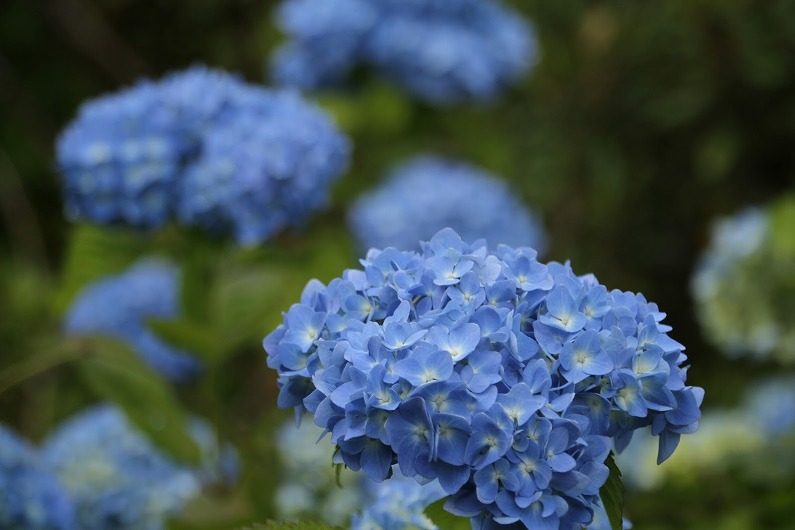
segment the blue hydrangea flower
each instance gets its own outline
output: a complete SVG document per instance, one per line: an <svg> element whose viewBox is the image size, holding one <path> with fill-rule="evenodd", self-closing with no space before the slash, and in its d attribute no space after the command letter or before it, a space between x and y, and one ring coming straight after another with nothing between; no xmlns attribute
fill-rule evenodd
<svg viewBox="0 0 795 530"><path fill-rule="evenodd" d="M360 476L346 469L340 470L338 487L336 474L332 464L334 446L327 436L321 439L325 431L308 421L302 421L299 427L294 421L288 421L277 433L277 448L280 459L282 474L274 499L279 518L288 520L309 518L323 521L333 525L343 525L349 522L350 514L364 504L366 496Z"/></svg>
<svg viewBox="0 0 795 530"><path fill-rule="evenodd" d="M391 466L423 483L436 480L449 498L444 508L488 527L512 524L534 529L577 529L590 524L599 501L599 489L609 476L605 461L611 449L624 450L636 430L647 426L659 440L658 461L669 458L683 435L697 430L704 390L687 385L684 347L667 335L671 328L661 322L666 315L641 295L605 288L593 275L577 276L568 264L537 262L534 249L501 245L491 252L482 241L468 244L452 229L443 229L417 251L369 250L359 270L349 270L326 285L314 280L307 285L300 300L285 315L284 323L264 339L268 365L279 373L279 405L309 412L337 446L336 460L377 480L390 476Z"/></svg>
<svg viewBox="0 0 795 530"><path fill-rule="evenodd" d="M346 168L349 144L324 114L296 96L246 84L236 76L198 66L155 81L143 81L130 88L86 103L58 140L58 164L63 175L66 212L70 218L104 224L121 224L144 228L158 228L178 216L182 222L233 235L242 244L258 243L286 226L299 223L326 201L329 185Z"/></svg>
<svg viewBox="0 0 795 530"><path fill-rule="evenodd" d="M464 163L433 156L420 156L408 160L391 171L385 183L377 189L358 200L349 213L349 225L364 248L392 246L403 249L414 249L419 241L426 240L445 227L454 228L466 241L483 238L492 243L498 242L514 246L531 246L541 253L545 246L544 232L540 222L534 213L524 206L513 191L502 181L482 170Z"/></svg>
<svg viewBox="0 0 795 530"><path fill-rule="evenodd" d="M795 208L795 202L782 201L765 209L749 208L731 217L718 220L713 227L711 240L693 276L692 291L698 314L708 338L730 357L749 356L760 358L773 358L790 364L795 359L795 319L789 303L795 294L791 279L795 261L795 235L787 225L776 229L772 219L781 208Z"/></svg>
<svg viewBox="0 0 795 530"><path fill-rule="evenodd" d="M43 458L48 467L54 471L75 503L78 523L80 530L162 530L167 517L179 512L188 500L198 494L208 476L206 470L218 464L206 461L201 469L191 469L178 464L162 453L144 436L132 427L121 411L109 405L101 405L89 409L68 420L49 436L42 446ZM206 438L207 427L195 422L193 429L195 438L205 456L217 455L213 441Z"/></svg>
<svg viewBox="0 0 795 530"><path fill-rule="evenodd" d="M54 475L45 468L37 451L0 424L0 528L15 530L76 530L80 527L75 525L73 506L65 491Z"/></svg>
<svg viewBox="0 0 795 530"><path fill-rule="evenodd" d="M120 274L95 281L82 290L72 304L65 319L65 331L71 335L99 334L114 337L127 343L151 367L169 379L176 381L184 381L194 376L200 368L200 362L188 352L168 344L147 327L147 319L175 319L179 314L179 297L180 283L178 270L170 264L157 260L143 260L133 265Z"/></svg>
<svg viewBox="0 0 795 530"><path fill-rule="evenodd" d="M446 496L445 492L435 481L424 484L418 484L415 480L402 476L397 469L391 478L382 482L372 484L370 494L371 498L360 514L354 515L351 525L351 530L403 530L409 528L419 530L438 530L437 526L424 514L425 509L430 505Z"/></svg>
<svg viewBox="0 0 795 530"><path fill-rule="evenodd" d="M278 13L278 23L291 40L275 52L271 67L273 76L279 83L309 89L339 84L360 64L369 65L384 77L431 104L447 104L460 101L489 99L524 75L535 64L537 54L534 34L528 23L517 13L491 0L285 0Z"/></svg>

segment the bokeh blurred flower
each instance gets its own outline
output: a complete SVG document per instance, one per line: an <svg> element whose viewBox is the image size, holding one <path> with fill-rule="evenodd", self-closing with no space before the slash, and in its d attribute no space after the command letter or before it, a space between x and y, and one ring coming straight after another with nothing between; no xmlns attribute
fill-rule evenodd
<svg viewBox="0 0 795 530"><path fill-rule="evenodd" d="M65 491L54 475L45 468L37 451L6 428L0 425L0 528L12 530L77 530L81 527L75 525L73 506Z"/></svg>
<svg viewBox="0 0 795 530"><path fill-rule="evenodd" d="M419 241L427 240L442 228L451 227L466 240L484 238L490 243L532 247L542 253L545 246L544 230L537 216L524 205L504 182L484 171L464 163L433 156L418 156L399 165L390 172L385 183L375 190L359 199L349 213L349 225L364 248L385 248L391 246L407 250L416 248Z"/></svg>
<svg viewBox="0 0 795 530"><path fill-rule="evenodd" d="M179 512L189 500L198 494L208 478L207 469L216 467L219 463L205 461L199 469L193 469L177 463L157 449L147 438L133 427L119 409L109 405L101 405L89 409L68 420L52 433L43 444L42 453L46 465L54 471L68 492L76 507L78 526L81 530L160 530L164 527L166 518ZM194 436L204 456L217 455L218 451L211 446L216 442L206 438L207 428L201 426L200 420L194 420Z"/></svg>
<svg viewBox="0 0 795 530"><path fill-rule="evenodd" d="M517 13L492 0L285 0L278 11L278 23L290 40L275 52L271 66L273 77L282 84L310 89L339 84L360 64L369 65L380 74L418 97L432 104L446 104L467 100L483 100L492 98L506 86L515 82L535 64L537 54L535 38L529 23Z"/></svg>
<svg viewBox="0 0 795 530"><path fill-rule="evenodd" d="M160 260L141 260L120 274L95 281L82 290L72 304L65 319L65 331L71 335L99 334L113 337L125 342L151 367L169 379L176 381L183 381L195 375L200 368L200 362L188 352L168 344L146 326L149 319L172 319L179 316L180 279L178 270L170 264Z"/></svg>
<svg viewBox="0 0 795 530"><path fill-rule="evenodd" d="M692 280L692 291L698 313L708 338L726 354L734 357L743 355L764 358L772 357L784 362L795 362L795 313L793 303L795 299L795 233L790 226L776 227L773 218L779 212L795 209L793 201L783 201L765 209L755 208L744 210L732 217L720 219L713 226L711 241L700 262Z"/></svg>
<svg viewBox="0 0 795 530"><path fill-rule="evenodd" d="M326 115L294 94L271 91L245 83L236 76L202 67L195 67L156 81L144 81L117 93L88 102L58 140L57 157L63 180L67 216L73 219L105 224L121 224L144 228L157 228L177 217L184 223L231 235L241 244L253 244L264 240L282 228L303 222L308 215L326 202L329 185L346 168L350 146Z"/></svg>
<svg viewBox="0 0 795 530"><path fill-rule="evenodd" d="M657 466L654 459L655 445L651 436L641 434L619 458L625 480L630 487L643 490L659 488L668 478L684 481L697 480L700 471L719 471L754 468L755 473L766 472L761 464L773 443L780 439L786 440L795 434L795 377L774 377L752 385L736 408L729 410L710 411L702 417L698 433L688 438L664 468ZM779 459L773 466L782 469L793 464L791 457L787 463Z"/></svg>
<svg viewBox="0 0 795 530"><path fill-rule="evenodd" d="M635 430L648 425L659 440L658 461L669 458L682 435L697 430L703 389L687 386L684 347L668 336L669 326L661 323L665 314L639 294L606 289L593 275L576 276L568 264L537 262L535 250L502 245L490 253L484 243L466 244L452 229L444 229L422 245L420 252L372 249L361 262L364 270L349 270L326 286L313 279L278 328L264 340L269 366L279 372L279 406L308 411L339 448L334 458L373 480L384 480L396 463L403 474L423 482L436 480L449 498L444 508L456 515L481 519L487 524L521 524L528 528L576 529L590 523L609 472L605 462L611 447L625 449Z"/></svg>
<svg viewBox="0 0 795 530"><path fill-rule="evenodd" d="M321 438L325 431L308 421L303 421L299 427L292 420L283 425L277 434L277 446L281 467L281 479L275 495L275 504L279 518L296 519L308 518L323 521L333 525L343 525L349 522L350 514L364 504L365 492L362 486L362 477L346 469L341 469L339 473L339 486L332 462L334 446L327 437Z"/></svg>
<svg viewBox="0 0 795 530"><path fill-rule="evenodd" d="M420 484L413 479L402 476L398 469L390 479L371 485L370 499L360 514L354 515L351 526L351 530L403 530L407 529L424 530L438 530L437 526L424 514L425 509L432 503L445 497L445 492L436 481Z"/></svg>

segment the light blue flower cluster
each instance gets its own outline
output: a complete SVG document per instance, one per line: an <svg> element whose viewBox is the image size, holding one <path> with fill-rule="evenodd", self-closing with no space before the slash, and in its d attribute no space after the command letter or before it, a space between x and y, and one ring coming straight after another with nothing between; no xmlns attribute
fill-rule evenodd
<svg viewBox="0 0 795 530"><path fill-rule="evenodd" d="M71 306L65 320L65 331L71 335L102 334L114 337L127 343L151 367L169 379L176 381L184 381L194 376L200 368L200 362L189 353L166 343L147 327L147 319L171 319L179 316L179 270L166 262L154 260L143 260L133 265L120 274L102 279L90 284L81 291Z"/></svg>
<svg viewBox="0 0 795 530"><path fill-rule="evenodd" d="M0 528L14 530L76 530L73 507L65 491L61 486L55 476L44 467L37 451L0 424Z"/></svg>
<svg viewBox="0 0 795 530"><path fill-rule="evenodd" d="M351 525L351 530L403 530L409 528L419 530L438 530L437 526L424 514L425 509L433 503L447 496L437 481L421 484L413 479L402 476L399 469L395 469L393 476L389 479L372 485L372 498L362 512L354 516Z"/></svg>
<svg viewBox="0 0 795 530"><path fill-rule="evenodd" d="M482 520L486 526L515 524L534 529L573 529L589 524L609 468L604 464L613 443L619 452L628 445L635 430L648 425L659 438L659 461L669 458L682 435L697 429L703 389L687 386L684 347L669 337L659 308L639 294L608 290L592 275L576 276L568 264L540 264L533 249L500 246L491 254L483 242L465 243L452 229L445 229L421 245L421 253L372 249L361 262L365 270L349 270L326 286L317 281L309 282L299 302L286 313L284 323L263 340L269 366L279 372L279 406L312 412L316 424L331 432L341 462L375 480L387 478L395 462L406 476L438 481L448 496L445 508L454 514Z"/></svg>
<svg viewBox="0 0 795 530"><path fill-rule="evenodd" d="M80 530L162 530L167 517L176 513L192 498L197 495L209 477L208 470L217 466L218 462L205 461L201 469L192 469L178 464L162 453L146 438L133 427L119 410L109 405L102 405L88 409L64 423L43 443L42 456L47 466L57 475L75 505ZM193 425L194 434L204 456L216 456L220 454L215 441L205 436L211 430L199 423Z"/></svg>
<svg viewBox="0 0 795 530"><path fill-rule="evenodd" d="M66 210L70 218L105 224L121 224L154 229L177 217L184 223L232 235L242 244L258 243L286 226L298 224L327 201L329 186L346 168L350 146L326 115L294 94L272 91L246 84L236 76L198 66L157 81L145 81L120 92L87 103L57 141L57 162L63 175Z"/></svg>
<svg viewBox="0 0 795 530"><path fill-rule="evenodd" d="M780 436L795 434L795 376L771 378L752 388L744 403L743 411L747 424L755 426L757 431L763 434L769 440Z"/></svg>
<svg viewBox="0 0 795 530"><path fill-rule="evenodd" d="M371 66L383 76L429 103L446 104L470 99L481 100L492 98L506 86L518 80L536 61L536 43L532 29L522 17L494 0L285 0L278 13L278 23L291 40L275 52L271 67L274 79L284 84L309 89L339 84L361 63Z"/></svg>
<svg viewBox="0 0 795 530"><path fill-rule="evenodd" d="M545 239L541 223L533 213L523 205L505 183L484 171L464 163L433 156L420 156L408 160L391 171L385 183L373 192L362 197L354 206L349 215L349 224L364 248L393 246L402 249L415 249L419 241L427 240L443 227L454 228L466 241L480 238L513 246L530 246L543 253Z"/></svg>
<svg viewBox="0 0 795 530"><path fill-rule="evenodd" d="M789 208L795 209L795 202L790 199L776 203L764 209L748 208L731 217L719 219L713 227L711 240L693 276L692 291L699 317L708 338L723 352L732 357L749 356L762 359L773 358L786 363L795 362L795 314L790 303L795 295L795 286L792 282L792 272L795 268L795 235L790 226L783 225L777 228L773 218Z"/></svg>
<svg viewBox="0 0 795 530"><path fill-rule="evenodd" d="M277 448L279 454L282 474L274 499L279 518L287 520L308 518L322 521L334 525L342 525L349 522L350 514L364 504L366 495L360 475L343 468L337 477L332 464L334 446L327 437L321 438L325 431L308 421L302 421L300 427L290 420L277 433Z"/></svg>

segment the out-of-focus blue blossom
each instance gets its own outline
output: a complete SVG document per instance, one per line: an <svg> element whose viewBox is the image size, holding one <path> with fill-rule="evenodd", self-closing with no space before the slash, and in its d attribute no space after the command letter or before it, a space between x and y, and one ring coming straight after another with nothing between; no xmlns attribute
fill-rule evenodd
<svg viewBox="0 0 795 530"><path fill-rule="evenodd" d="M182 222L232 234L242 244L258 243L286 226L299 223L326 201L329 184L346 168L349 144L324 114L295 95L271 91L244 83L239 77L203 67L195 67L156 81L143 81L130 88L86 103L58 140L58 163L63 175L66 210L69 217L104 224L119 224L156 229L178 216Z"/></svg>
<svg viewBox="0 0 795 530"><path fill-rule="evenodd" d="M747 421L758 428L760 432L769 438L795 433L795 377L781 377L768 380L752 388L745 401L744 408L744 413L747 417Z"/></svg>
<svg viewBox="0 0 795 530"><path fill-rule="evenodd" d="M420 484L413 479L402 476L397 469L390 479L372 485L370 493L372 497L360 514L356 514L353 518L350 530L402 530L406 529L427 530L438 530L437 526L424 514L425 509L433 503L445 497L446 493L436 481Z"/></svg>
<svg viewBox="0 0 795 530"><path fill-rule="evenodd" d="M654 458L655 446L652 436L642 435L619 458L625 481L634 488L651 489L658 487L668 478L674 478L680 481L694 480L699 471L715 471L724 470L731 466L753 469L755 473L766 472L760 462L776 441L795 434L795 380L791 377L778 377L763 381L750 389L736 409L721 411L711 411L703 416L698 433L688 438L665 467L656 466ZM775 461L773 466L783 470L790 462Z"/></svg>
<svg viewBox="0 0 795 530"><path fill-rule="evenodd" d="M534 34L526 19L493 0L285 0L278 11L278 23L291 40L275 52L271 66L273 77L282 84L310 89L339 84L360 64L371 66L384 77L429 103L446 104L468 100L484 100L492 98L506 86L515 82L535 64L537 53Z"/></svg>
<svg viewBox="0 0 795 530"><path fill-rule="evenodd" d="M121 274L98 280L83 289L72 304L65 319L65 330L70 335L101 334L116 338L129 344L141 358L157 371L172 380L183 381L194 376L200 367L199 361L189 353L166 343L147 327L147 319L171 319L179 316L179 271L173 266L160 260L144 260L133 265Z"/></svg>
<svg viewBox="0 0 795 530"><path fill-rule="evenodd" d="M42 463L38 452L26 442L20 439L8 429L0 425L0 528L12 530L76 530L80 527L75 525L73 506L65 491L53 474L48 471Z"/></svg>
<svg viewBox="0 0 795 530"><path fill-rule="evenodd" d="M541 253L546 245L543 229L537 217L517 199L517 195L503 182L486 172L467 164L432 156L420 156L409 160L392 170L384 184L358 201L349 214L349 224L364 248L393 246L402 249L415 249L419 241L427 240L442 228L451 227L467 240L484 238L491 243L500 243L516 246L531 246Z"/></svg>
<svg viewBox="0 0 795 530"><path fill-rule="evenodd" d="M295 519L310 518L323 521L333 525L343 525L349 522L350 514L364 504L365 494L360 476L346 469L340 470L338 487L336 473L332 463L334 448L328 437L320 438L325 432L310 421L303 421L299 427L293 421L288 421L277 433L277 447L280 460L282 473L278 488L275 494L275 504L279 517L283 519Z"/></svg>
<svg viewBox="0 0 795 530"><path fill-rule="evenodd" d="M327 204L330 186L348 165L349 144L324 114L292 93L271 93L259 90L249 96L237 115L222 126L211 129L203 136L202 151L186 171L179 198L179 216L183 222L202 226L214 232L231 232L241 244L256 244L285 227L302 223L312 212Z"/></svg>
<svg viewBox="0 0 795 530"><path fill-rule="evenodd" d="M749 355L759 358L773 357L785 362L795 361L795 323L791 303L795 290L791 281L795 258L792 252L779 247L784 240L794 249L795 234L790 227L783 227L788 233L775 235L771 216L775 208L750 208L731 217L718 220L713 227L711 240L693 277L692 290L699 316L709 339L729 356Z"/></svg>
<svg viewBox="0 0 795 530"><path fill-rule="evenodd" d="M337 446L336 460L378 481L389 476L394 463L403 474L423 482L437 480L448 498L446 510L488 525L522 525L527 528L578 529L590 523L609 469L604 463L612 447L620 451L628 445L635 430L648 425L659 440L658 460L665 460L674 452L681 435L697 430L704 390L686 385L685 348L667 335L670 327L662 323L665 314L639 294L606 289L593 275L577 276L568 264L537 262L535 250L501 245L491 253L483 241L468 244L449 228L423 243L419 252L371 249L361 262L363 270L348 270L325 286L314 279L306 287L299 302L286 313L284 323L263 340L270 367L279 372L279 405L309 412Z"/></svg>
<svg viewBox="0 0 795 530"><path fill-rule="evenodd" d="M166 518L179 512L185 504L198 493L209 477L206 470L217 467L217 462L204 462L200 469L192 469L178 464L162 453L143 435L132 426L120 410L109 405L100 405L87 410L68 420L43 443L42 453L45 463L58 477L75 503L78 525L81 530L159 530L164 528ZM207 429L194 419L193 430L204 457L215 457L219 452L212 447L214 442L206 437Z"/></svg>

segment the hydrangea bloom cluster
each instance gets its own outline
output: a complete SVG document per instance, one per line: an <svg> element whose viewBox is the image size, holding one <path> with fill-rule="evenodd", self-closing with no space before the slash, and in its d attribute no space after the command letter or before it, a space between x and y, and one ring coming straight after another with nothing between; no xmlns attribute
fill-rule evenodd
<svg viewBox="0 0 795 530"><path fill-rule="evenodd" d="M541 253L545 245L545 237L540 221L516 196L504 182L484 171L464 163L434 156L418 156L407 161L393 169L379 188L359 199L349 214L349 224L364 248L393 246L402 249L415 249L419 241L427 240L442 228L453 227L466 241L481 238L514 246L531 246Z"/></svg>
<svg viewBox="0 0 795 530"><path fill-rule="evenodd" d="M340 471L339 478L340 488L336 482L335 470L331 465L334 447L327 437L320 439L324 431L309 421L302 422L300 427L290 420L277 432L277 445L282 471L281 479L275 495L275 503L280 519L295 519L310 518L320 520L333 525L341 525L349 522L350 514L365 503L365 493L360 475L344 469Z"/></svg>
<svg viewBox="0 0 795 530"><path fill-rule="evenodd" d="M492 0L285 0L278 13L278 23L291 39L275 53L272 63L272 72L277 81L287 85L310 89L339 84L360 64L371 66L385 77L416 96L432 104L446 104L470 99L479 100L489 99L522 76L535 63L537 51L533 31L521 16Z"/></svg>
<svg viewBox="0 0 795 530"><path fill-rule="evenodd" d="M133 427L119 410L109 405L100 405L82 412L59 427L45 442L42 448L43 459L59 478L75 505L80 530L106 530L110 528L128 530L162 530L165 518L179 511L187 501L199 492L208 476L206 470L218 464L207 461L202 469L191 469L173 462ZM213 441L203 436L209 431L198 422L194 427L196 440L205 455L217 454Z"/></svg>
<svg viewBox="0 0 795 530"><path fill-rule="evenodd" d="M77 530L72 505L66 493L53 474L45 468L36 450L0 424L0 528L16 530Z"/></svg>
<svg viewBox="0 0 795 530"><path fill-rule="evenodd" d="M67 214L72 218L105 224L120 224L154 229L177 217L184 223L232 235L242 244L258 243L287 225L299 223L327 201L329 186L348 164L349 144L324 114L294 94L271 91L245 83L236 76L198 66L157 81L145 81L117 93L88 102L58 140L58 163L63 175Z"/></svg>
<svg viewBox="0 0 795 530"><path fill-rule="evenodd" d="M351 525L351 530L403 530L409 528L419 530L438 530L437 526L424 514L425 509L432 503L445 497L445 493L436 481L420 484L413 479L402 476L399 470L395 470L393 476L388 480L372 485L372 498L362 512L354 516Z"/></svg>
<svg viewBox="0 0 795 530"><path fill-rule="evenodd" d="M264 340L269 366L279 372L279 406L309 411L338 447L338 460L376 480L388 477L395 462L403 474L421 481L437 480L449 498L445 507L449 512L482 521L487 526L512 524L534 529L572 529L588 525L609 472L605 462L613 444L618 451L626 447L635 430L648 425L659 440L659 461L669 458L682 435L697 429L703 389L687 386L684 347L668 336L663 313L641 295L606 288L592 275L576 276L568 264L538 262L534 250L500 245L492 254L482 240L468 245L452 229L445 229L421 245L421 252L371 249L361 262L364 270L349 270L326 286L314 280L307 285L299 303L291 307L283 323Z"/></svg>
<svg viewBox="0 0 795 530"><path fill-rule="evenodd" d="M156 260L143 260L133 265L120 274L98 280L83 289L72 304L65 319L65 331L70 335L102 334L114 337L129 344L142 359L158 372L173 381L183 381L194 376L200 367L199 361L189 353L166 343L147 327L147 319L175 319L179 313L179 273L175 267L165 262Z"/></svg>
<svg viewBox="0 0 795 530"><path fill-rule="evenodd" d="M771 218L774 208L764 209L752 208L715 222L710 243L693 277L692 290L699 316L709 339L730 356L748 355L759 358L773 357L785 362L795 361L795 320L791 305L795 292L791 279L795 261L795 234L788 228L776 234ZM787 241L790 249L782 248L781 241Z"/></svg>

